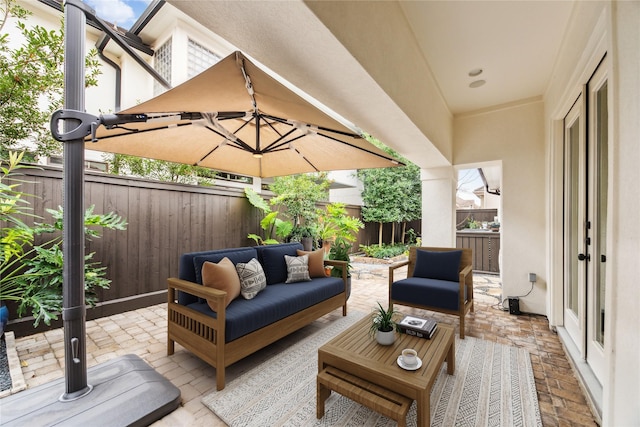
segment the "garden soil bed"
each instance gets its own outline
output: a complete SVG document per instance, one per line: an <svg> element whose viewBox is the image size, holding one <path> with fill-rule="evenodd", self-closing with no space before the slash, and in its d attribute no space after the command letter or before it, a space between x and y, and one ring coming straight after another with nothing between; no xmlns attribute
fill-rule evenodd
<svg viewBox="0 0 640 427"><path fill-rule="evenodd" d="M26 389L26 385L15 346L15 337L13 331L5 331L4 337L2 337L2 345L0 349L0 381L1 385L0 390L0 398L13 394Z"/></svg>

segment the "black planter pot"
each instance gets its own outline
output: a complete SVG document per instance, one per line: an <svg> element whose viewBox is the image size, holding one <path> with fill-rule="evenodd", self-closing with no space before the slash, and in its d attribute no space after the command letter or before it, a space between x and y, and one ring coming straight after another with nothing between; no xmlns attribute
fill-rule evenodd
<svg viewBox="0 0 640 427"><path fill-rule="evenodd" d="M0 306L0 336L1 338L4 334L5 328L8 322L9 318L9 311L4 302L2 302Z"/></svg>
<svg viewBox="0 0 640 427"><path fill-rule="evenodd" d="M303 250L309 252L313 250L313 238L311 237L304 237L301 239L301 243L303 246Z"/></svg>

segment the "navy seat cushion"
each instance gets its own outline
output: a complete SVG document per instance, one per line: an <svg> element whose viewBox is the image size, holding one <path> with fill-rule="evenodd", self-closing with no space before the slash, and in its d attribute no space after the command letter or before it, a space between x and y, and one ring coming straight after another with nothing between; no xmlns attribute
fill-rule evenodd
<svg viewBox="0 0 640 427"><path fill-rule="evenodd" d="M426 306L431 306L458 311L459 282L431 279L416 277L412 277L394 282L391 289L391 297L393 300ZM465 291L464 299L466 302L466 286Z"/></svg>
<svg viewBox="0 0 640 427"><path fill-rule="evenodd" d="M274 245L268 245L256 247L258 254L258 259L262 265L265 273L268 285L283 283L287 280L287 266L284 256L287 255L295 257L298 249L302 250L303 248L302 244L298 242L293 243Z"/></svg>
<svg viewBox="0 0 640 427"><path fill-rule="evenodd" d="M416 260L413 275L415 277L420 277L424 278L459 282L459 272L462 250L446 251L429 251L417 249Z"/></svg>
<svg viewBox="0 0 640 427"><path fill-rule="evenodd" d="M316 278L309 282L300 282L293 284L280 283L269 285L254 298L250 300L239 298L232 301L226 308L226 323L225 342L229 342L277 321L336 295L344 290L344 282L339 278L328 277L324 278ZM187 306L209 316L216 317L216 313L212 311L206 302L197 302Z"/></svg>

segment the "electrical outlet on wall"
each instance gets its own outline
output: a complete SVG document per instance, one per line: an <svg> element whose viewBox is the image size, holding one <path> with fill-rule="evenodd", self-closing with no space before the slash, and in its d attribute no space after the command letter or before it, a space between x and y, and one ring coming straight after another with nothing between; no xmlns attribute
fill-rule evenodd
<svg viewBox="0 0 640 427"><path fill-rule="evenodd" d="M537 275L534 273L529 273L529 282L536 282L537 280Z"/></svg>

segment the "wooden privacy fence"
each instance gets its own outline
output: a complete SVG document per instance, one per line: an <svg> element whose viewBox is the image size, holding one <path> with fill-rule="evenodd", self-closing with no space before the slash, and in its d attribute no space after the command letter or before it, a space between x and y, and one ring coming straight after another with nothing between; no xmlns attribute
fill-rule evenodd
<svg viewBox="0 0 640 427"><path fill-rule="evenodd" d="M112 211L125 218L128 224L126 231L104 230L103 237L86 242L86 253L95 252L94 261L100 261L107 269L107 276L112 282L109 290L97 290L100 303L87 311L87 319L103 317L166 301L167 277L177 277L179 258L182 253L254 245L253 241L247 238L248 233L261 233L260 222L262 214L247 201L242 188L209 187L157 182L134 178L115 176L85 171L85 206L95 205L94 213L106 213ZM44 167L24 171L26 183L21 186L21 191L36 196L29 199L34 214L48 221L52 218L45 208L54 209L62 205L62 172L59 168ZM463 235L459 232L457 246L474 248L474 266L481 271L498 272L499 233ZM360 244L374 244L378 242L378 224L368 222L352 246L357 252ZM13 319L9 328L19 336L34 333L33 319L27 317L20 319ZM360 218L361 211L359 206L347 206L347 214ZM391 235L390 224L385 224L383 237L387 242ZM416 221L408 226L420 234L420 222ZM59 327L63 323L59 321L52 323L52 327ZM37 330L47 329L43 324Z"/></svg>
<svg viewBox="0 0 640 427"><path fill-rule="evenodd" d="M500 233L488 231L457 231L456 236L456 248L471 248L473 251L473 271L487 273L500 273L499 261L500 241Z"/></svg>
<svg viewBox="0 0 640 427"><path fill-rule="evenodd" d="M95 252L94 260L107 267L107 277L113 281L109 290L98 290L99 305L87 311L88 320L166 301L167 277L177 276L180 253L251 245L252 241L246 238L248 233L260 232L260 212L249 204L242 189L215 187L211 188L158 182L86 172L85 179L85 206L95 205L94 213L116 212L128 221L127 231L105 230L101 238L86 242L86 253ZM41 170L27 170L25 180L32 182L21 186L21 191L37 196L30 199L33 213L49 221L52 217L44 209L62 206L62 171L46 167ZM34 332L31 318L13 319L11 328L19 336L24 329L27 335ZM54 326L62 325L59 320Z"/></svg>
<svg viewBox="0 0 640 427"><path fill-rule="evenodd" d="M263 234L260 225L262 214L247 201L242 188L208 187L158 182L85 171L85 206L95 205L94 213L100 214L112 211L125 218L128 224L126 231L105 230L101 238L86 242L86 253L95 252L94 260L107 267L107 276L112 282L109 290L97 290L99 304L87 312L87 319L103 317L166 301L167 277L177 277L179 258L182 253L254 245L254 241L247 238L248 233ZM21 191L36 196L29 198L34 214L48 222L52 217L45 209L54 209L62 205L62 170L45 166L41 169L23 170L27 182L20 187ZM20 336L47 329L43 324L34 331L32 317L11 320L10 329ZM377 240L377 227L362 230L353 246L356 251L360 244L371 241L373 234ZM347 206L348 215L361 217L359 206ZM52 322L52 327L60 327L62 321Z"/></svg>

